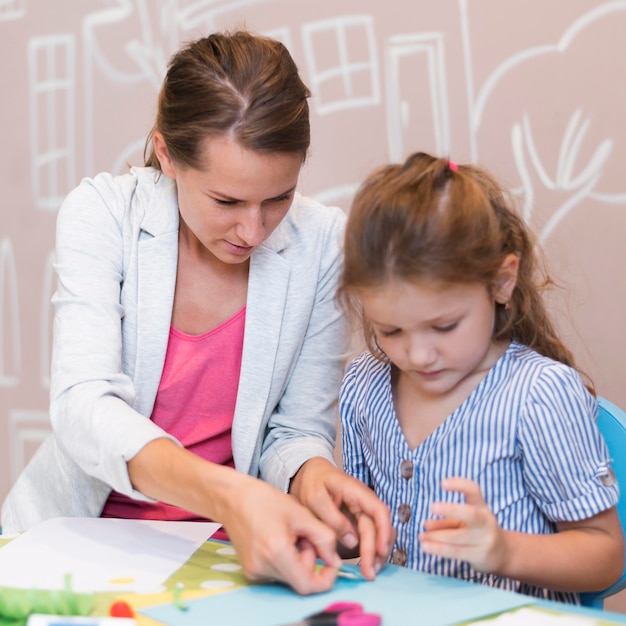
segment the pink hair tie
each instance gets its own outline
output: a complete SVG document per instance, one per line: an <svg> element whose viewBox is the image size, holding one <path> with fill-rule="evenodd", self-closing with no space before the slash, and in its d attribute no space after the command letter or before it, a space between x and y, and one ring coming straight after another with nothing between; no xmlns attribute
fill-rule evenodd
<svg viewBox="0 0 626 626"><path fill-rule="evenodd" d="M458 170L458 167L456 163L452 161L448 161L448 165L450 169L451 170L455 172Z"/></svg>

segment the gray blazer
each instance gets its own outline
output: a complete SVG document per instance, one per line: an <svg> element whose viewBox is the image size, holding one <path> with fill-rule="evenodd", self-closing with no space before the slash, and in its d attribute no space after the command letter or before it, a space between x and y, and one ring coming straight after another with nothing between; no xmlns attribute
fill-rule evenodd
<svg viewBox="0 0 626 626"><path fill-rule="evenodd" d="M128 174L116 178L104 173L84 181L68 195L58 214L55 268L59 284L53 299L55 309L50 410L53 433L45 440L13 486L2 507L2 529L6 533L24 530L38 522L55 516L98 516L112 488L134 498L148 500L131 486L125 463L150 441L167 435L150 420L164 362L171 321L178 251L178 210L175 183L151 168L135 168ZM232 432L233 453L236 469L263 478L283 491L304 460L320 455L332 462L337 420L336 403L347 352L346 326L335 300L345 216L341 209L322 206L297 194L286 218L251 258L241 373Z"/></svg>

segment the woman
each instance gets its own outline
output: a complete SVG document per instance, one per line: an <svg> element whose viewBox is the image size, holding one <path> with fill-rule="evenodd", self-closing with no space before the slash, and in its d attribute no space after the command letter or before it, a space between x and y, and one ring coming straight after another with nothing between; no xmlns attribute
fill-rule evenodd
<svg viewBox="0 0 626 626"><path fill-rule="evenodd" d="M211 35L185 46L172 59L160 94L156 122L148 140L146 166L115 178L105 173L82 181L61 206L57 226L55 315L50 414L54 433L41 447L14 486L3 507L2 528L11 533L53 516L105 516L160 519L212 519L221 522L237 549L246 575L252 579L273 578L285 581L300 593L324 591L334 583L339 560L336 537L349 547L360 541L363 573L370 579L388 558L392 542L389 513L371 491L333 465L337 394L344 365L346 328L334 301L344 220L343 213L302 198L295 190L309 144L308 93L287 50L278 42L244 32ZM318 556L328 567L314 567Z"/></svg>

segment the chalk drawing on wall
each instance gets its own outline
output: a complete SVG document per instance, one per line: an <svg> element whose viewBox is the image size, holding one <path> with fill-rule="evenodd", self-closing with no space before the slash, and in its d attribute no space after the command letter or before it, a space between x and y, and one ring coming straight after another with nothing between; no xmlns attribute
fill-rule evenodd
<svg viewBox="0 0 626 626"><path fill-rule="evenodd" d="M313 195L314 199L323 204L344 207L349 207L354 196L359 186L359 183L341 185L328 188Z"/></svg>
<svg viewBox="0 0 626 626"><path fill-rule="evenodd" d="M9 456L10 460L9 467L11 482L15 481L34 452L51 431L49 416L46 411L26 410L11 410L9 414L8 428L9 434Z"/></svg>
<svg viewBox="0 0 626 626"><path fill-rule="evenodd" d="M420 34L394 36L389 39L386 55L386 73L387 125L389 154L391 161L400 162L412 151L412 146L419 145L439 155L445 156L449 154L450 146L450 131L443 33L424 33ZM416 84L428 86L422 89L415 89Z"/></svg>
<svg viewBox="0 0 626 626"><path fill-rule="evenodd" d="M3 238L0 242L0 335L1 342L0 347L0 387L12 387L18 384L21 368L21 328L19 314L18 286L15 260L12 245L9 238Z"/></svg>
<svg viewBox="0 0 626 626"><path fill-rule="evenodd" d="M528 160L532 166L535 179L539 179L545 188L551 190L562 190L570 193L569 198L556 209L539 233L539 241L542 245L552 233L562 219L577 205L588 198L602 176L603 169L611 153L613 142L609 139L605 139L598 145L585 166L575 174L574 167L580 160L580 147L590 123L588 117L584 122L580 123L581 113L579 109L571 115L565 134L562 139L554 176L548 173L536 148L528 116L524 116L521 124L514 125L512 132L512 142L515 161L522 182L524 203L522 210L525 221L531 221L534 196L534 189Z"/></svg>
<svg viewBox="0 0 626 626"><path fill-rule="evenodd" d="M30 106L31 170L33 200L38 209L49 211L57 210L67 191L75 182L75 38L69 34L43 37L35 37L28 42L28 63Z"/></svg>
<svg viewBox="0 0 626 626"><path fill-rule="evenodd" d="M368 106L375 106L381 104L378 55L372 15L350 15L303 24L302 28L305 59L307 64L310 87L314 95L313 102L317 114L324 115L342 110ZM324 59L329 59L322 67L322 50Z"/></svg>
<svg viewBox="0 0 626 626"><path fill-rule="evenodd" d="M52 324L54 312L51 300L56 284L53 262L55 257L54 252L50 252L46 258L43 272L40 329L40 376L41 384L44 389L50 389L51 346Z"/></svg>
<svg viewBox="0 0 626 626"><path fill-rule="evenodd" d="M196 29L203 26L210 26L215 19L226 13L236 12L240 12L253 5L273 2L276 0L180 0L176 3L171 0L167 3L176 6L177 12L177 21L183 29L187 30Z"/></svg>
<svg viewBox="0 0 626 626"><path fill-rule="evenodd" d="M20 19L25 16L27 9L26 0L0 0L0 21L8 21Z"/></svg>
<svg viewBox="0 0 626 626"><path fill-rule="evenodd" d="M521 120L513 124L510 130L511 144L514 161L521 183L521 190L514 190L515 194L521 192L523 205L522 210L526 221L530 221L537 191L541 188L550 191L563 191L569 194L568 198L558 204L550 217L538 233L538 240L541 245L552 235L560 222L577 206L589 199L611 204L626 204L626 192L606 193L596 188L600 182L614 146L613 138L605 138L592 148L587 145L583 153L584 140L591 123L591 116L587 115L583 121L580 108L576 108L571 114L561 141L555 163L546 163L537 150L531 123L528 113L521 113ZM548 55L564 55L578 38L592 25L601 20L609 19L616 14L626 12L626 1L607 2L592 9L569 25L557 43L526 48L501 62L488 76L475 95L471 59L470 32L467 0L459 0L461 18L469 112L472 161L478 160L477 137L481 127L486 106L504 79L526 63Z"/></svg>
<svg viewBox="0 0 626 626"><path fill-rule="evenodd" d="M292 47L292 43L291 32L288 27L279 27L281 28L276 28L263 32L263 35L277 40L281 42L289 51L293 52Z"/></svg>

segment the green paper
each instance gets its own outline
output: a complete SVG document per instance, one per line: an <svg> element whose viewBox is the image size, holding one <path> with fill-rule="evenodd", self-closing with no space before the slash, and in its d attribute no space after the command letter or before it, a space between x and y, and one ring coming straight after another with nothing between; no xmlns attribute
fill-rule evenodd
<svg viewBox="0 0 626 626"><path fill-rule="evenodd" d="M26 621L29 615L33 613L39 613L59 615L89 615L93 608L95 599L94 594L76 594L71 589L71 580L69 574L65 578L65 589L54 591L0 587L0 626L22 626Z"/></svg>

